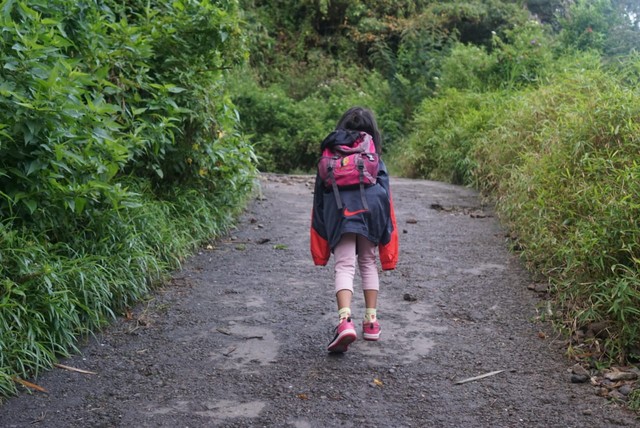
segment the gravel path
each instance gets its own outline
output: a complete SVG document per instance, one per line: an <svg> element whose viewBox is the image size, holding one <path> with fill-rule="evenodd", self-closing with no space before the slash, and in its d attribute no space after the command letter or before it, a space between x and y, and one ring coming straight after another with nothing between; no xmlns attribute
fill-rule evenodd
<svg viewBox="0 0 640 428"><path fill-rule="evenodd" d="M532 282L516 257L506 250L505 235L490 210L481 208L477 195L469 189L434 182L392 179L402 254L396 271L382 273L378 313L383 329L381 342L356 341L344 355L327 355L326 350L336 319L331 267L313 267L308 250L308 233L312 196L312 177L266 175L260 180L262 192L243 215L236 230L225 239L212 243L188 260L168 285L85 344L81 354L60 363L95 373L91 375L57 367L34 380L49 393L22 393L0 406L0 426L5 427L395 427L611 427L639 425L634 415L596 395L593 385L570 383L572 362L563 357L563 345L539 318L544 303L528 287ZM353 312L356 319L363 317L363 301L357 281ZM462 380L497 371L501 371L485 378L457 384Z"/></svg>

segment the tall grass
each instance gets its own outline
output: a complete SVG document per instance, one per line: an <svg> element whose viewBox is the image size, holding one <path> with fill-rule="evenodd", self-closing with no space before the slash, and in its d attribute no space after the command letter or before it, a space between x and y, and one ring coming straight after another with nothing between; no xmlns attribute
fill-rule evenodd
<svg viewBox="0 0 640 428"><path fill-rule="evenodd" d="M595 322L607 328L595 337L587 335L589 344L602 351L601 356L611 361L623 362L640 358L640 275L638 271L640 263L640 157L640 91L630 82L629 73L634 74L640 63L632 60L624 69L602 68L599 55L582 54L561 61L557 70L546 84L525 87L518 90L483 93L448 90L438 99L423 103L415 122L415 132L408 138L407 158L411 160L405 171L415 175L472 185L494 198L501 220L517 239L517 247L530 271L551 281L563 324L573 336L582 336Z"/></svg>
<svg viewBox="0 0 640 428"><path fill-rule="evenodd" d="M0 292L0 395L10 395L16 391L12 377L31 377L50 367L59 358L77 350L78 339L102 327L129 306L140 300L203 241L220 235L228 228L243 205L251 183L247 181L246 186L235 194L215 197L195 190L176 189L171 201L148 198L138 207L118 212L106 212L85 230L75 230L76 241L61 243L51 243L26 231L18 231L10 227L10 221L0 222L0 276L2 280Z"/></svg>
<svg viewBox="0 0 640 428"><path fill-rule="evenodd" d="M640 168L638 157L640 150L640 92L635 88L622 84L617 76L598 68L587 70L572 70L548 86L522 95L509 110L503 112L504 121L481 140L476 152L479 165L476 182L493 185L500 213L510 229L516 232L522 253L531 269L549 277L555 285L561 307L571 320L567 325L585 329L593 322L604 322L608 325L603 347L610 357L624 362L637 347L640 316L640 277L637 272L640 261L640 232L637 221L640 216ZM496 162L492 154L498 152L507 152L509 161Z"/></svg>
<svg viewBox="0 0 640 428"><path fill-rule="evenodd" d="M141 299L201 241L220 234L230 223L250 191L255 171L253 149L239 129L238 113L230 99L226 83L226 70L245 61L246 55L237 1L211 2L204 0L152 1L24 0L1 2L0 20L3 24L0 52L4 65L0 70L0 289L0 396L16 391L12 376L29 377L50 366L58 357L75 351L78 339L104 325L126 307Z"/></svg>
<svg viewBox="0 0 640 428"><path fill-rule="evenodd" d="M479 93L454 89L447 89L437 98L426 101L418 108L410 132L402 145L392 152L393 159L391 163L401 170L403 175L445 181L457 184L467 184L471 182L475 164L472 154L475 139L490 127L495 111L495 106L499 104L503 95L499 92L489 93Z"/></svg>

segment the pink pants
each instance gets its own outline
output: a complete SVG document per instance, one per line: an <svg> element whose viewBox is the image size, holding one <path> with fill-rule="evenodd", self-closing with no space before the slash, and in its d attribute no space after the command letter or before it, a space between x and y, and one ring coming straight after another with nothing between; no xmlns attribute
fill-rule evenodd
<svg viewBox="0 0 640 428"><path fill-rule="evenodd" d="M379 282L378 271L376 261L376 245L360 234L349 233L343 235L340 241L334 250L335 266L335 289L336 293L341 290L350 290L353 294L353 284L355 272L356 257L358 263L360 275L362 280L362 290L379 290Z"/></svg>

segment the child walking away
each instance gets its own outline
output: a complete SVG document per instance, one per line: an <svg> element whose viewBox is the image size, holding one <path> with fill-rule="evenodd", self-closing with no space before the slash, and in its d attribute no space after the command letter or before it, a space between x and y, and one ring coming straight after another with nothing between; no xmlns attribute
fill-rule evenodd
<svg viewBox="0 0 640 428"><path fill-rule="evenodd" d="M383 271L395 269L399 250L398 237L387 169L380 158L382 141L374 115L369 109L354 107L345 112L335 129L321 144L322 157L318 163L318 171L315 184L310 244L313 260L316 265L325 266L333 251L335 264L335 291L339 319L335 335L328 346L328 352L339 353L347 351L348 347L357 337L356 327L352 319L351 306L356 263L359 269L366 308L362 325L363 339L375 341L380 338L381 328L377 316L377 305L379 282L376 253L378 253Z"/></svg>

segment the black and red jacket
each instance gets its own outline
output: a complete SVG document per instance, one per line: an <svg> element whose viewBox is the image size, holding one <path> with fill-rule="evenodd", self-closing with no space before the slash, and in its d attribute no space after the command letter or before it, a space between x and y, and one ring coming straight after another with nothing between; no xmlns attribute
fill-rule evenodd
<svg viewBox="0 0 640 428"><path fill-rule="evenodd" d="M320 177L316 174L312 215L310 247L314 265L327 265L331 253L339 242L344 233L356 233L364 236L372 242L378 245L381 264L383 270L394 270L398 261L399 245L395 214L389 184L389 177L385 164L380 159L379 172L377 178L377 183L364 189L368 210L364 210L360 188L340 191L340 198L344 207L339 210L332 188L326 188Z"/></svg>

